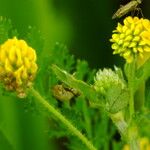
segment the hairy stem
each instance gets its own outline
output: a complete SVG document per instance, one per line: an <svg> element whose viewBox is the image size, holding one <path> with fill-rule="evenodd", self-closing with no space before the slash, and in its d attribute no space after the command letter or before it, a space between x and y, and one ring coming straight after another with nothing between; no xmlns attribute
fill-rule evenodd
<svg viewBox="0 0 150 150"><path fill-rule="evenodd" d="M139 111L144 107L145 95L145 82L144 82L142 83L141 83L138 89L135 94L135 110Z"/></svg>
<svg viewBox="0 0 150 150"><path fill-rule="evenodd" d="M130 149L133 150L140 150L139 144L137 139L134 139L129 142L130 146Z"/></svg>
<svg viewBox="0 0 150 150"><path fill-rule="evenodd" d="M137 68L136 64L136 59L135 59L135 61L131 62L133 63L127 64L125 69L128 80L128 86L130 95L129 104L129 111L130 117L128 123L128 128L126 133L126 137L131 150L139 150L138 132L137 126L134 123L133 116L134 118L135 108L135 99L136 85L135 87L136 83L135 76L136 66Z"/></svg>
<svg viewBox="0 0 150 150"><path fill-rule="evenodd" d="M89 139L92 139L92 134L91 125L91 121L89 117L89 114L87 106L86 101L83 101L82 107L83 111L84 118L85 122L86 131L88 135Z"/></svg>
<svg viewBox="0 0 150 150"><path fill-rule="evenodd" d="M130 97L129 102L129 109L130 115L130 119L131 121L135 111L134 105L134 101L135 87L135 76L136 62L134 61L133 63L129 64L128 65L128 76L127 74L128 80L128 85Z"/></svg>
<svg viewBox="0 0 150 150"><path fill-rule="evenodd" d="M127 132L128 125L126 121L125 122L123 114L120 110L120 112L113 114L110 115L110 117L117 128L120 133L123 137L126 136Z"/></svg>
<svg viewBox="0 0 150 150"><path fill-rule="evenodd" d="M130 118L131 120L134 113L134 94L132 89L130 89L130 93L129 106L130 114Z"/></svg>
<svg viewBox="0 0 150 150"><path fill-rule="evenodd" d="M128 142L130 146L130 149L133 150L140 150L140 147L138 137L138 130L136 125L133 125L129 128L128 133L128 137L129 135L128 140Z"/></svg>
<svg viewBox="0 0 150 150"><path fill-rule="evenodd" d="M31 93L42 106L46 109L47 109L48 112L52 113L54 117L60 121L66 126L69 131L82 141L89 150L97 150L89 140L74 126L73 125L68 119L67 119L57 110L44 99L34 88L31 88L30 91Z"/></svg>

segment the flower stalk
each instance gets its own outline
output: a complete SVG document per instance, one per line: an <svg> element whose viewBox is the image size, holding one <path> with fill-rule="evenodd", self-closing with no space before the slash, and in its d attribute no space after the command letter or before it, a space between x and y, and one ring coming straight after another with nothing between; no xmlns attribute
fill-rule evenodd
<svg viewBox="0 0 150 150"><path fill-rule="evenodd" d="M79 130L67 119L57 110L44 99L34 88L30 88L29 90L30 92L42 106L56 118L64 124L70 132L76 136L77 138L81 140L86 147L90 150L97 150L93 145Z"/></svg>
<svg viewBox="0 0 150 150"><path fill-rule="evenodd" d="M128 124L127 123L124 119L123 112L121 111L115 114L110 114L110 118L111 118L113 122L116 126L118 130L123 137L125 137L125 136L127 133Z"/></svg>
<svg viewBox="0 0 150 150"><path fill-rule="evenodd" d="M131 125L129 129L128 130L128 142L130 146L130 149L133 150L140 150L140 146L138 138L138 130L136 125Z"/></svg>
<svg viewBox="0 0 150 150"><path fill-rule="evenodd" d="M128 64L128 68L129 66L127 75L128 81L128 85L130 97L129 98L129 105L130 119L131 120L134 114L135 110L133 109L135 109L134 106L134 99L135 89L134 91L135 83L135 74L136 64L134 60L132 63Z"/></svg>
<svg viewBox="0 0 150 150"><path fill-rule="evenodd" d="M135 94L135 110L138 111L142 110L144 106L145 96L145 82L141 83L138 89Z"/></svg>

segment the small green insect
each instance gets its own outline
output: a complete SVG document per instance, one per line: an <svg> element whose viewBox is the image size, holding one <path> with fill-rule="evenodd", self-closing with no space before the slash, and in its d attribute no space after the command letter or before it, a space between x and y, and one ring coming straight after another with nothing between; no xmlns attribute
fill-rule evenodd
<svg viewBox="0 0 150 150"><path fill-rule="evenodd" d="M120 18L130 12L135 10L136 8L137 10L138 5L142 3L142 0L133 0L131 1L125 5L121 6L117 11L112 17L112 19Z"/></svg>

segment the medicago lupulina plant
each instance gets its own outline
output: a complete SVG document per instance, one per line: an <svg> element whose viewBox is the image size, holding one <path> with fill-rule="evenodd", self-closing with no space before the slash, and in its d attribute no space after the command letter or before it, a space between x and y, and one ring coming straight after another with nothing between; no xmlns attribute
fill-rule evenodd
<svg viewBox="0 0 150 150"><path fill-rule="evenodd" d="M71 141L65 145L67 145L69 149L83 149L83 148L91 150L104 149L116 149L113 140L116 131L112 124L109 121L108 117L110 118L116 127L120 135L123 142L128 144L122 149L140 150L149 149L150 145L148 139L150 135L146 131L141 129L139 124L143 124L144 126L148 126L149 120L147 116L149 113L149 109L146 100L148 100L148 93L145 98L145 86L150 74L150 21L147 19L129 16L124 19L123 23L119 23L114 31L110 40L112 43L113 54L118 54L125 59L124 69L115 66L113 70L106 68L98 70L95 75L95 70L91 71L85 61L75 60L67 51L65 46L57 43L53 50L51 50L51 54L45 57L37 50L42 48L43 39L39 35L38 31L33 27L24 39L19 39L16 31L12 29L10 22L5 19L1 18L0 28L1 26L0 67L0 73L1 91L9 93L14 93L20 98L31 99L41 107L42 107L41 111L45 111L47 114L51 114L50 117L59 122L58 127L51 128L50 135L60 137L67 137ZM62 58L58 59L58 58L62 53ZM75 71L75 74L67 73ZM108 124L111 124L111 127L107 128ZM85 75L89 78L84 79ZM9 23L10 28L7 27Z"/></svg>

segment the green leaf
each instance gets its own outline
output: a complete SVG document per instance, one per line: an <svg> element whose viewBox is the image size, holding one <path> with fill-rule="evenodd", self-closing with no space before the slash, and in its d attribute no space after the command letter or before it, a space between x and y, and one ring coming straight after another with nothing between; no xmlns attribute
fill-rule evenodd
<svg viewBox="0 0 150 150"><path fill-rule="evenodd" d="M2 131L0 127L0 149L3 150L15 150L13 146L5 135Z"/></svg>
<svg viewBox="0 0 150 150"><path fill-rule="evenodd" d="M93 87L80 80L75 79L73 76L74 75L71 75L64 70L60 69L58 66L54 65L52 65L52 69L58 78L63 82L69 86L76 89L81 93L88 98L90 102L95 104L96 105L100 107L103 106L103 102L99 100L101 99L98 98L100 98L98 94L94 89Z"/></svg>
<svg viewBox="0 0 150 150"><path fill-rule="evenodd" d="M111 86L111 90L110 88L107 92L106 98L108 103L106 106L106 109L108 109L107 111L111 113L116 113L123 109L128 105L129 93L127 90L123 90L118 87L114 86L112 88Z"/></svg>

